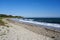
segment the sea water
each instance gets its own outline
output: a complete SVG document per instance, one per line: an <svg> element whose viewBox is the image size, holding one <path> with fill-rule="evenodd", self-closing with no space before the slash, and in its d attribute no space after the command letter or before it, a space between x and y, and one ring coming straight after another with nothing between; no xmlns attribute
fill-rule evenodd
<svg viewBox="0 0 60 40"><path fill-rule="evenodd" d="M45 27L46 28L58 30L60 30L60 18L21 18L19 19L15 19L13 20L17 21L29 24L39 25L40 26L41 25Z"/></svg>

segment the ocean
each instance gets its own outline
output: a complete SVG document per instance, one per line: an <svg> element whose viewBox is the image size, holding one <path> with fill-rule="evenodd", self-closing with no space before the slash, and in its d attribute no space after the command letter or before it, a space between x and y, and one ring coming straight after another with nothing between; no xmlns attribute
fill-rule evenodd
<svg viewBox="0 0 60 40"><path fill-rule="evenodd" d="M22 18L18 19L14 18L16 19L12 18L14 19L10 19L18 22L26 23L24 24L30 24L34 25L41 26L45 28L51 29L55 30L60 31L60 18Z"/></svg>
<svg viewBox="0 0 60 40"><path fill-rule="evenodd" d="M60 18L23 18L24 20L35 21L40 22L51 23L60 24Z"/></svg>

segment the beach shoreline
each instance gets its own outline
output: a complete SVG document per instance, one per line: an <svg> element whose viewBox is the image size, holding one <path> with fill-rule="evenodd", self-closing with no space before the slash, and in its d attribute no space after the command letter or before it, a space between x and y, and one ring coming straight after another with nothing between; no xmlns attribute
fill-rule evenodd
<svg viewBox="0 0 60 40"><path fill-rule="evenodd" d="M38 35L43 35L48 37L53 38L57 40L58 39L60 39L60 32L54 31L55 30L50 30L45 28L34 25L26 24L21 22L17 22L13 20L8 20L11 21L13 22L11 23L14 23L20 26L22 26L27 29L34 32L35 33L40 34Z"/></svg>
<svg viewBox="0 0 60 40"><path fill-rule="evenodd" d="M41 27L35 26L37 25L32 25L28 24L28 25L24 23L15 21L14 20L10 20L9 18L5 19L2 20L7 23L6 26L9 26L8 30L9 28L9 33L6 34L6 37L8 38L2 37L2 38L6 40L60 40L60 32L55 31L51 30ZM0 40L2 40L1 38Z"/></svg>

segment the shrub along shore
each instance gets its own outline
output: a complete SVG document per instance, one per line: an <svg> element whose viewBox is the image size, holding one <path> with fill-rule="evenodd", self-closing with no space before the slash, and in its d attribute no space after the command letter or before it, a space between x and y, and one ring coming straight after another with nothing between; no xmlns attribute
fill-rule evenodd
<svg viewBox="0 0 60 40"><path fill-rule="evenodd" d="M3 23L1 16L0 18L0 25L5 25L4 21Z"/></svg>
<svg viewBox="0 0 60 40"><path fill-rule="evenodd" d="M0 25L5 25L5 23L1 20L4 18L24 18L21 16L12 16L12 15L0 14Z"/></svg>

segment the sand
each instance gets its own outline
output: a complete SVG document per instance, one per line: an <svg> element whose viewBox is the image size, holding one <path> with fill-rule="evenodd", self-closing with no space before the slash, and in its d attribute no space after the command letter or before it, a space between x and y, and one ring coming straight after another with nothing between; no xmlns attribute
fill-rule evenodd
<svg viewBox="0 0 60 40"><path fill-rule="evenodd" d="M18 22L12 20L8 20L4 19L3 21L7 23L6 25L10 26L8 27L9 31L8 33L7 31L7 34L3 36L1 36L2 38L0 40L60 40L60 32L55 31L44 28L38 26L32 25L28 25L24 23Z"/></svg>

